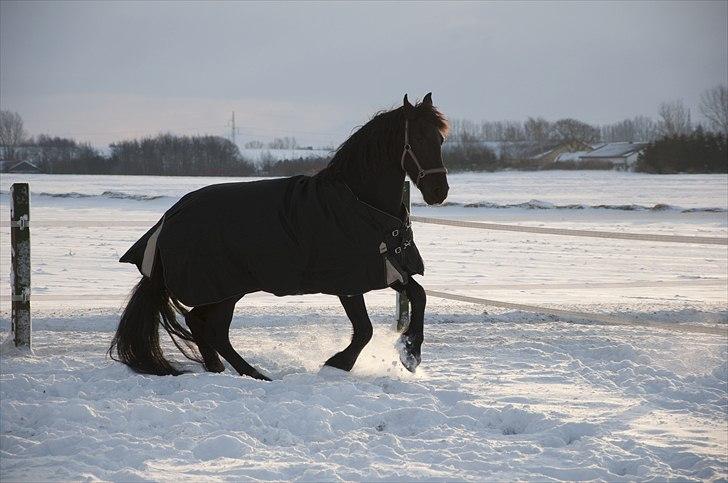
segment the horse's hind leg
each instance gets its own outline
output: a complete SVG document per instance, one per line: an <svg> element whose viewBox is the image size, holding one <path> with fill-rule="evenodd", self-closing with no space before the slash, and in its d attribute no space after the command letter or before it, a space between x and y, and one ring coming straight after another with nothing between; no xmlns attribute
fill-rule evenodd
<svg viewBox="0 0 728 483"><path fill-rule="evenodd" d="M270 379L262 374L255 368L246 362L235 350L231 344L229 338L229 331L235 305L239 299L232 298L219 303L197 307L192 311L197 311L197 316L204 321L201 325L203 329L203 335L205 339L214 350L221 356L241 375L245 375L257 379L270 381Z"/></svg>
<svg viewBox="0 0 728 483"><path fill-rule="evenodd" d="M354 365L360 353L372 338L373 330L366 308L363 295L358 295L339 298L353 326L353 334L351 343L342 351L336 354L326 361L325 365L335 367L346 371L350 371Z"/></svg>
<svg viewBox="0 0 728 483"><path fill-rule="evenodd" d="M206 371L219 373L224 371L225 367L217 353L208 340L205 327L206 321L200 317L201 307L193 309L185 315L186 325L188 326L203 359Z"/></svg>

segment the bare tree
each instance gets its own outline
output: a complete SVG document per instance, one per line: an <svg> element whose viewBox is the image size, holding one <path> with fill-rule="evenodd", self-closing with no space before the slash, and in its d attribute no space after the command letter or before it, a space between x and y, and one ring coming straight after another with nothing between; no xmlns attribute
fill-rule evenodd
<svg viewBox="0 0 728 483"><path fill-rule="evenodd" d="M659 114L660 118L659 125L659 131L661 135L668 137L680 135L686 135L690 133L692 129L690 110L684 104L681 99L676 101L661 103L659 109Z"/></svg>
<svg viewBox="0 0 728 483"><path fill-rule="evenodd" d="M21 116L16 112L0 110L0 145L6 150L5 155L10 159L15 159L15 152L17 147L24 142L27 136Z"/></svg>
<svg viewBox="0 0 728 483"><path fill-rule="evenodd" d="M643 142L650 142L655 140L658 135L658 126L652 118L645 116L635 116L632 121L636 141Z"/></svg>
<svg viewBox="0 0 728 483"><path fill-rule="evenodd" d="M701 112L705 118L709 121L711 129L717 132L728 136L728 85L721 85L707 90L701 95L700 108Z"/></svg>
<svg viewBox="0 0 728 483"><path fill-rule="evenodd" d="M268 143L268 148L273 149L294 149L298 146L295 137L282 137L284 138L275 137L272 141Z"/></svg>
<svg viewBox="0 0 728 483"><path fill-rule="evenodd" d="M481 136L482 140L491 141L500 141L504 139L504 131L505 131L503 123L499 121L483 121L481 124Z"/></svg>
<svg viewBox="0 0 728 483"><path fill-rule="evenodd" d="M465 142L466 138L468 142L479 140L480 138L479 128L473 121L465 119L456 119L451 122L450 130L451 134L450 138L454 141L461 142Z"/></svg>
<svg viewBox="0 0 728 483"><path fill-rule="evenodd" d="M524 122L524 133L526 140L536 143L540 147L546 145L549 139L551 130L551 125L548 121L541 117L536 118L530 117Z"/></svg>
<svg viewBox="0 0 728 483"><path fill-rule="evenodd" d="M576 119L567 118L556 121L553 125L555 136L558 140L566 142L571 141L581 141L587 143L598 141L600 136L600 132L599 129Z"/></svg>
<svg viewBox="0 0 728 483"><path fill-rule="evenodd" d="M503 121L504 130L503 135L503 141L514 142L521 141L525 139L524 129L522 123L514 121Z"/></svg>
<svg viewBox="0 0 728 483"><path fill-rule="evenodd" d="M648 117L644 116L636 116L630 119L626 119L612 124L601 126L602 142L649 142L657 139L657 127L655 121Z"/></svg>
<svg viewBox="0 0 728 483"><path fill-rule="evenodd" d="M603 142L619 142L621 141L632 142L636 140L636 132L634 123L632 119L625 119L621 121L601 127L601 137Z"/></svg>

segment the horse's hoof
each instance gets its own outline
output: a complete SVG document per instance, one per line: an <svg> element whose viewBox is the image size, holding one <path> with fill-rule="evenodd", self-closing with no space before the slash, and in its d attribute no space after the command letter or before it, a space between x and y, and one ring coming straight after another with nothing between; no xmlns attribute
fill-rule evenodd
<svg viewBox="0 0 728 483"><path fill-rule="evenodd" d="M255 379L265 381L271 381L273 380L264 375L256 371L255 373L251 374L249 374L249 376Z"/></svg>
<svg viewBox="0 0 728 483"><path fill-rule="evenodd" d="M225 368L224 364L218 359L217 361L209 361L205 360L204 365L205 368L207 372L220 373L224 372Z"/></svg>
<svg viewBox="0 0 728 483"><path fill-rule="evenodd" d="M421 340L418 342L413 338L402 335L397 344L400 360L403 366L410 372L414 373L421 362L421 354L420 352Z"/></svg>
<svg viewBox="0 0 728 483"><path fill-rule="evenodd" d="M325 362L324 366L328 366L345 371L349 371L353 368L354 362L345 357L340 354L342 353L337 353Z"/></svg>
<svg viewBox="0 0 728 483"><path fill-rule="evenodd" d="M417 368L421 362L421 358L405 352L401 350L400 355L400 360L404 367L411 373L415 373Z"/></svg>

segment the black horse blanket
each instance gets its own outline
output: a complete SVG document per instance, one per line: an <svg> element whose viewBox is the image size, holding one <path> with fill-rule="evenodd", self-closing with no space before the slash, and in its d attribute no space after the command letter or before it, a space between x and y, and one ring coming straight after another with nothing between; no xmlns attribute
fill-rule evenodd
<svg viewBox="0 0 728 483"><path fill-rule="evenodd" d="M167 211L164 216L121 257L120 261L135 264L143 275L151 276L153 269L162 269L168 293L187 306L205 305L260 290L280 296L293 294L322 293L337 295L353 295L387 287L396 282L406 284L410 274L424 274L424 263L414 243L407 210L403 206L398 217L383 212L358 199L343 182L327 177L296 176L290 178L211 185L186 195Z"/></svg>

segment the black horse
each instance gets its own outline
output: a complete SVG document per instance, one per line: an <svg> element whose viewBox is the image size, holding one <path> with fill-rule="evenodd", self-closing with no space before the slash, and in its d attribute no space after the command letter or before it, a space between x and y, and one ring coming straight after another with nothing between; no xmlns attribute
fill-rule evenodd
<svg viewBox="0 0 728 483"><path fill-rule="evenodd" d="M373 334L363 296L368 291L390 287L407 295L412 306L410 323L400 338L400 361L412 373L420 363L426 292L410 275L424 273L424 265L413 240L407 209L402 204L404 178L409 174L428 204L439 204L447 197L448 185L440 151L449 126L441 113L434 107L429 93L414 107L404 96L403 107L379 113L340 146L329 165L316 175L258 181L211 185L183 196L119 261L136 264L143 276L131 294L108 353L141 374L176 375L182 373L165 359L159 344L160 323L186 357L202 364L207 371L223 372L222 356L239 374L269 380L240 356L230 343L229 330L235 305L246 294L262 290L279 296L319 292L338 296L353 326L352 343L325 363L348 372ZM176 320L176 312L184 316L187 329Z"/></svg>

